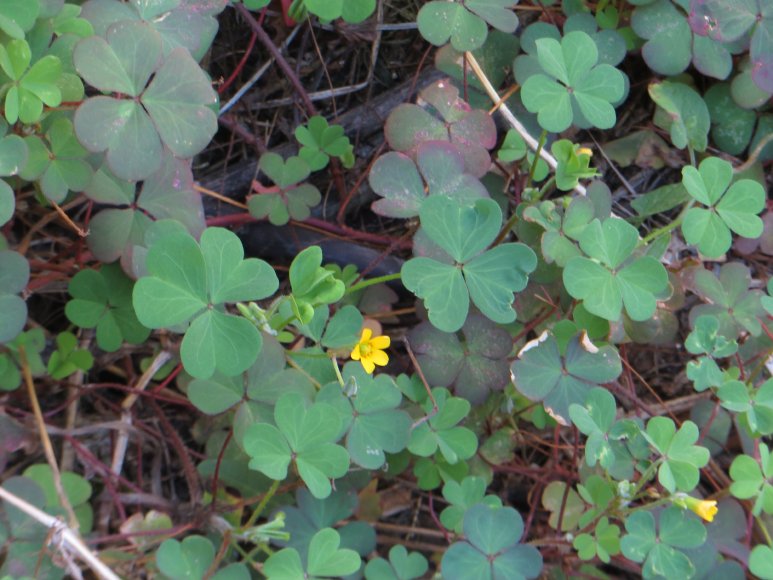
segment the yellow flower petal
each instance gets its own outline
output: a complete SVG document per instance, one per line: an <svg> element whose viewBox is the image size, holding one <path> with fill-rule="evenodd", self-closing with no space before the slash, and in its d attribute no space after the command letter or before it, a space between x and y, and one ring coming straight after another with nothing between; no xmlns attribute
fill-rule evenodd
<svg viewBox="0 0 773 580"><path fill-rule="evenodd" d="M699 506L694 510L696 514L708 522L712 522L714 517L718 511L716 504L718 502L711 500L713 501L705 501L701 502Z"/></svg>
<svg viewBox="0 0 773 580"><path fill-rule="evenodd" d="M386 366L388 363L388 356L383 350L377 350L372 352L369 358L372 362L379 366Z"/></svg>
<svg viewBox="0 0 773 580"><path fill-rule="evenodd" d="M717 505L717 501L713 500L703 500L688 496L682 499L682 504L703 519L709 522L711 522L718 511Z"/></svg>
<svg viewBox="0 0 773 580"><path fill-rule="evenodd" d="M373 349L383 350L390 347L391 341L390 336L377 336L370 339L370 344Z"/></svg>
<svg viewBox="0 0 773 580"><path fill-rule="evenodd" d="M361 337L359 342L362 343L367 343L371 338L372 334L372 330L369 328L365 327L362 331Z"/></svg>
<svg viewBox="0 0 773 580"><path fill-rule="evenodd" d="M360 360L360 347L359 343L358 343L351 352L350 357L351 359L356 361Z"/></svg>
<svg viewBox="0 0 773 580"><path fill-rule="evenodd" d="M361 364L362 364L366 373L371 374L373 373L375 369L375 364L369 359L371 358L361 359Z"/></svg>

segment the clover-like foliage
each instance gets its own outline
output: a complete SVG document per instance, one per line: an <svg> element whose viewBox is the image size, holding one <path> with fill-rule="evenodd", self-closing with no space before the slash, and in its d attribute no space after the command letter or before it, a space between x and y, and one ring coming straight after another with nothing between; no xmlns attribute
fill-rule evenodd
<svg viewBox="0 0 773 580"><path fill-rule="evenodd" d="M108 263L120 258L121 264L125 271L138 275L143 272L141 254L145 251L151 237L157 233L164 233L175 228L187 230L195 239L200 236L205 226L201 196L193 189L193 179L190 162L167 157L158 171L139 184L119 179L105 167L97 171L84 193L91 199L105 206L90 222L90 234L87 240L89 248L98 260Z"/></svg>
<svg viewBox="0 0 773 580"><path fill-rule="evenodd" d="M92 152L106 152L106 160L112 172L122 179L139 180L149 176L161 166L166 148L178 158L190 158L204 148L214 135L217 125L215 114L210 107L216 103L217 96L205 74L185 48L177 47L164 57L161 36L149 26L137 21L120 21L107 29L105 38L94 36L81 40L74 50L73 59L79 74L90 84L105 93L112 93L117 96L102 95L89 98L78 109L75 116L75 131L81 143ZM143 51L134 50L142 45Z"/></svg>
<svg viewBox="0 0 773 580"><path fill-rule="evenodd" d="M24 348L26 360L33 377L44 373L46 369L42 359L42 353L47 346L45 334L42 329L38 327L19 334L12 340L3 344L5 352L0 353L0 390L10 391L16 389L21 383L21 358L19 352L20 347Z"/></svg>
<svg viewBox="0 0 773 580"><path fill-rule="evenodd" d="M622 373L622 365L617 351L610 344L599 348L595 346L584 336L573 336L562 353L554 336L546 335L529 343L520 351L518 359L511 366L516 389L531 400L542 401L550 414L562 424L569 424L570 405L583 405L590 390L595 386L612 381Z"/></svg>
<svg viewBox="0 0 773 580"><path fill-rule="evenodd" d="M685 0L657 0L645 5L639 6L634 10L631 20L632 29L642 38L647 40L642 48L642 56L649 67L659 74L673 76L683 72L691 63L703 74L720 79L726 79L732 68L732 57L727 47L712 38L692 33L686 12L689 2Z"/></svg>
<svg viewBox="0 0 773 580"><path fill-rule="evenodd" d="M98 346L106 351L111 352L118 350L124 341L134 344L139 344L147 340L150 330L142 325L137 318L132 303L133 281L125 275L118 264L111 264L103 267L98 271L89 269L78 272L69 283L69 291L73 299L68 302L65 309L65 314L72 323L82 328L96 328L96 338Z"/></svg>
<svg viewBox="0 0 773 580"><path fill-rule="evenodd" d="M598 63L616 66L624 59L626 52L625 41L622 36L617 30L604 28L599 31L598 22L590 13L578 12L570 15L564 23L563 28L565 34L574 31L582 31L589 35L596 44L598 51ZM520 36L521 46L524 53L516 57L512 66L516 81L522 86L530 76L542 72L537 56L537 48L536 41L542 38L550 38L560 42L562 34L556 26L542 21L537 21L524 29Z"/></svg>
<svg viewBox="0 0 773 580"><path fill-rule="evenodd" d="M564 285L571 296L582 300L586 309L593 314L611 321L618 320L623 307L630 318L636 321L648 320L655 311L657 299L656 295L666 289L668 282L667 272L661 263L651 256L632 257L638 241L637 230L625 221L613 217L602 222L595 218L579 235L580 248L588 257L581 256L570 258L563 272Z"/></svg>
<svg viewBox="0 0 773 580"><path fill-rule="evenodd" d="M304 11L298 14L293 14L292 9L296 3L292 3L290 13L296 20L300 20L305 17L305 10L317 16L322 20L327 21L334 20L341 17L345 22L353 24L361 22L369 17L375 9L376 4L376 0L304 0L300 5L303 7ZM256 5L255 0L250 0L252 4L261 7L266 5L269 1L259 0Z"/></svg>
<svg viewBox="0 0 773 580"><path fill-rule="evenodd" d="M723 151L731 155L739 155L744 151L752 139L757 121L757 116L754 111L740 107L732 98L730 83L720 83L713 85L703 96L711 118L711 133L712 141Z"/></svg>
<svg viewBox="0 0 773 580"><path fill-rule="evenodd" d="M478 200L474 206L463 205L447 196L432 196L425 201L420 212L422 226L431 240L450 255L455 264L442 263L432 258L420 257L407 261L402 268L402 280L406 287L425 301L431 323L444 332L455 332L462 327L467 317L470 299L490 320L502 323L512 322L516 315L512 305L515 293L525 288L529 275L537 266L536 254L522 243L506 243L485 251L497 235L502 222L502 213L497 203L489 199Z"/></svg>
<svg viewBox="0 0 773 580"><path fill-rule="evenodd" d="M23 329L27 319L27 303L17 294L25 288L29 280L30 273L29 264L25 258L19 253L6 250L1 250L0 255L0 343L8 342L16 337Z"/></svg>
<svg viewBox="0 0 773 580"><path fill-rule="evenodd" d="M485 504L478 504L465 511L463 526L465 540L452 544L444 554L441 563L443 577L450 580L474 578L506 578L512 580L536 578L542 569L542 557L536 548L519 543L524 528L522 518L517 511L509 507L492 507Z"/></svg>
<svg viewBox="0 0 773 580"><path fill-rule="evenodd" d="M710 258L718 258L729 249L732 241L731 231L743 237L756 238L760 236L763 230L763 223L758 214L764 209L766 194L761 184L751 179L742 179L731 184L733 173L731 163L715 157L708 157L701 162L698 168L687 166L682 169L682 183L692 197L706 208L695 207L688 210L682 224L682 231L687 242L698 247L702 254Z"/></svg>
<svg viewBox="0 0 773 580"><path fill-rule="evenodd" d="M57 84L62 74L62 64L58 57L47 54L32 64L32 50L25 39L13 39L5 45L0 44L0 68L10 83L2 88L5 94L4 103L4 115L8 122L12 124L19 120L23 123L30 124L39 120L43 112L44 105L51 107L59 106L62 100L61 90Z"/></svg>
<svg viewBox="0 0 773 580"><path fill-rule="evenodd" d="M26 166L28 159L28 147L22 138L14 134L6 135L8 127L4 120L0 116L0 176L9 176L18 174ZM10 185L4 180L0 179L0 226L4 225L13 217L16 205L14 192Z"/></svg>
<svg viewBox="0 0 773 580"><path fill-rule="evenodd" d="M740 418L748 425L748 429L753 436L766 435L773 433L773 379L770 379L757 388L736 380L729 381L721 385L717 393L723 407L731 411L738 413Z"/></svg>
<svg viewBox="0 0 773 580"><path fill-rule="evenodd" d="M250 214L259 219L267 217L273 225L286 225L290 219L302 221L310 217L310 208L316 206L321 200L321 194L315 186L301 182L305 180L310 173L310 168L306 161L299 157L290 157L285 161L277 154L269 152L260 157L259 168L275 183L275 187L266 187L258 182L253 182L253 188L259 194L248 197L248 207Z"/></svg>
<svg viewBox="0 0 773 580"><path fill-rule="evenodd" d="M410 438L411 418L406 412L398 409L402 396L391 378L387 375L372 376L365 372L361 365L349 362L344 368L343 377L347 384L352 384L354 393L349 397L345 397L338 382L325 386L320 392L317 401L330 404L338 409L346 432L346 448L353 462L367 469L377 469L382 467L386 460L385 452L398 453L405 448Z"/></svg>
<svg viewBox="0 0 773 580"><path fill-rule="evenodd" d="M419 144L416 149L416 163L407 155L397 152L390 152L378 158L371 169L369 179L371 187L382 199L373 202L372 209L377 214L391 217L406 218L417 216L425 199L432 195L444 195L462 201L472 203L478 198L489 197L485 187L476 177L465 172L465 156L463 150L452 143L441 141L427 141Z"/></svg>
<svg viewBox="0 0 773 580"><path fill-rule="evenodd" d="M410 452L421 457L428 457L434 454L439 450L448 464L455 464L463 460L469 459L476 452L478 441L475 435L470 429L458 425L468 414L470 410L469 402L458 397L452 397L445 388L434 388L432 392L438 407L437 413L413 429L408 447ZM432 402L428 399L424 401L423 408L426 413L431 413L433 409Z"/></svg>
<svg viewBox="0 0 773 580"><path fill-rule="evenodd" d="M40 4L39 0L13 0L0 4L0 30L12 38L17 39L23 39L26 32L32 29L40 12Z"/></svg>
<svg viewBox="0 0 773 580"><path fill-rule="evenodd" d="M410 343L429 383L436 386L453 387L455 394L464 398L475 404L483 403L492 391L502 390L509 381L509 366L506 359L511 350L511 340L507 332L479 314L475 313L469 316L461 329L456 333L442 332L427 322L422 323L410 331L409 336Z"/></svg>
<svg viewBox="0 0 773 580"><path fill-rule="evenodd" d="M436 46L441 46L450 40L452 47L459 51L471 51L481 47L487 38L487 23L501 31L509 33L514 32L518 24L517 16L510 9L516 5L518 0L464 0L456 2L432 1L423 5L417 17L417 22L420 32L425 39Z"/></svg>
<svg viewBox="0 0 773 580"><path fill-rule="evenodd" d="M295 548L285 548L271 555L264 565L263 572L270 578L288 579L295 578L324 577L340 577L350 575L357 571L361 564L361 560L359 554L353 550L340 547L341 538L338 532L331 528L326 528L316 533L310 542L304 566L300 555Z"/></svg>
<svg viewBox="0 0 773 580"><path fill-rule="evenodd" d="M695 325L697 318L704 315L711 315L717 318L719 322L718 332L727 339L734 340L745 331L755 336L762 332L759 318L764 312L761 302L762 292L758 290L749 290L752 280L749 268L739 262L729 262L720 267L719 276L706 269L700 269L693 275L692 290L707 303L695 306L690 312L690 323Z"/></svg>
<svg viewBox="0 0 773 580"><path fill-rule="evenodd" d="M688 378L694 381L695 390L700 392L710 387L719 387L723 380L723 375L714 359L719 358L725 358L737 353L738 345L735 340L729 340L720 334L720 322L716 316L705 314L697 317L694 328L685 341L685 346L689 353L705 355L688 363L686 371Z"/></svg>
<svg viewBox="0 0 773 580"><path fill-rule="evenodd" d="M58 380L65 378L78 371L88 371L93 365L94 360L92 354L86 349L77 348L78 340L76 336L69 332L62 332L56 337L57 350L52 353L47 366L47 372L53 378Z"/></svg>
<svg viewBox="0 0 773 580"><path fill-rule="evenodd" d="M460 482L453 480L447 482L444 486L442 492L444 499L451 504L440 513L440 521L446 528L458 534L462 533L463 518L467 510L477 504L482 503L491 507L502 507L501 499L495 495L486 495L486 483L484 479L474 476L467 476Z"/></svg>
<svg viewBox="0 0 773 580"><path fill-rule="evenodd" d="M171 51L178 47L186 49L196 61L200 61L206 54L218 30L218 24L216 17L228 5L228 0L132 0L127 3L120 0L88 0L83 3L82 17L92 23L96 34L104 37L111 26L119 22L131 22L140 23L151 28L161 36L164 57L168 56Z"/></svg>
<svg viewBox="0 0 773 580"><path fill-rule="evenodd" d="M306 161L313 171L321 170L327 166L331 157L337 157L341 159L345 167L350 167L354 164L353 147L344 133L343 127L336 125L330 126L325 118L321 116L315 116L309 119L308 126L301 125L296 128L295 135L302 146L299 152L300 158Z"/></svg>
<svg viewBox="0 0 773 580"><path fill-rule="evenodd" d="M296 369L287 368L285 350L276 339L269 335L263 335L263 344L255 363L244 373L233 376L227 376L217 372L209 379L194 379L188 384L187 394L190 401L201 411L210 415L219 414L240 404L235 425L240 428L242 416L248 415L252 418L265 417L267 421L272 417L273 407L281 395L290 392L301 394L307 400L311 400L315 391L311 383L306 376ZM248 406L249 411L241 409Z"/></svg>
<svg viewBox="0 0 773 580"><path fill-rule="evenodd" d="M641 511L631 514L626 518L625 525L627 533L621 540L621 547L623 555L630 560L643 563L643 574L645 578L663 577L668 578L691 578L695 572L694 565L682 549L697 548L706 541L706 530L699 520L689 512L671 506L660 513L657 523L655 517L651 512Z"/></svg>
<svg viewBox="0 0 773 580"><path fill-rule="evenodd" d="M330 479L342 477L347 472L349 465L349 456L346 450L335 443L340 437L341 421L333 406L322 402L310 404L298 393L289 393L279 397L274 410L275 426L267 423L256 423L247 428L244 438L244 448L251 458L249 466L276 480L284 480L287 476L288 466L293 463L314 497L321 498L327 497L332 491Z"/></svg>
<svg viewBox="0 0 773 580"><path fill-rule="evenodd" d="M169 578L204 578L215 559L215 549L212 543L208 538L197 535L189 535L181 541L171 538L164 541L159 547L155 554L156 564L163 575ZM241 563L233 563L208 576L214 580L249 580L250 574L245 564Z"/></svg>
<svg viewBox="0 0 773 580"><path fill-rule="evenodd" d="M420 143L431 141L445 141L454 144L462 150L465 168L465 172L479 178L488 172L490 165L489 151L496 145L496 128L492 119L485 111L471 108L459 95L458 89L446 80L441 80L427 87L420 92L417 104L403 104L398 106L390 113L384 128L385 136L390 146L395 150L414 156Z"/></svg>
<svg viewBox="0 0 773 580"><path fill-rule="evenodd" d="M773 514L773 451L764 443L760 443L759 448L760 457L759 461L745 454L738 455L734 460L730 468L730 475L733 481L730 487L731 494L738 499L755 499L752 512L756 517L763 511L768 514Z"/></svg>
<svg viewBox="0 0 773 580"><path fill-rule="evenodd" d="M673 81L665 81L651 84L648 89L651 99L667 113L659 118L656 113L655 122L670 132L671 141L677 148L682 149L688 147L696 151L705 151L708 143L707 137L710 127L710 117L706 103L694 89L682 83Z"/></svg>
<svg viewBox="0 0 773 580"><path fill-rule="evenodd" d="M92 167L86 160L88 152L78 141L74 133L72 122L67 118L59 118L53 122L46 133L46 141L34 134L24 138L30 154L27 163L19 175L28 180L38 180L42 191L47 198L56 202L62 202L69 191L79 192L85 190L91 182L94 171Z"/></svg>
<svg viewBox="0 0 773 580"><path fill-rule="evenodd" d="M411 580L424 577L429 567L427 560L420 552L413 552L409 553L404 546L396 545L390 549L388 556L388 561L383 558L375 558L369 562L365 569L365 578L368 580Z"/></svg>
<svg viewBox="0 0 773 580"><path fill-rule="evenodd" d="M769 93L773 93L773 39L770 32L773 27L773 9L767 0L690 0L691 14L690 23L694 32L725 43L733 42L751 33L749 49L752 65L752 78L759 88Z"/></svg>
<svg viewBox="0 0 773 580"><path fill-rule="evenodd" d="M540 125L548 131L561 132L571 125L575 116L579 115L592 126L600 128L611 128L617 119L612 103L622 98L625 90L625 81L622 73L609 64L598 64L598 50L593 40L584 32L578 30L566 34L560 42L551 38L542 38L536 41L538 61L543 72L530 76L522 88L521 95L524 105L530 112L537 113Z"/></svg>
<svg viewBox="0 0 773 580"><path fill-rule="evenodd" d="M593 388L588 392L582 405L574 403L569 405L569 415L574 425L584 434L588 437L585 448L585 455L586 463L591 467L595 466L598 461L603 468L609 468L614 461L614 453L609 441L609 433L615 421L616 407L614 396L605 389L601 388Z"/></svg>
<svg viewBox="0 0 773 580"><path fill-rule="evenodd" d="M620 553L620 528L616 525L610 524L607 517L602 517L595 526L593 534L585 533L578 534L573 541L573 546L578 552L578 556L583 560L591 560L597 556L603 563L610 563L611 557Z"/></svg>
<svg viewBox="0 0 773 580"><path fill-rule="evenodd" d="M305 488L299 489L295 495L296 505L280 506L277 511L286 515L284 529L291 536L286 540L276 540L277 545L296 549L301 557L304 562L312 539L322 529L335 527L341 538L341 547L354 550L364 557L376 547L376 535L372 526L362 521L342 521L352 518L359 504L357 489L352 487L345 480L337 483L337 489L325 498L316 498Z"/></svg>
<svg viewBox="0 0 773 580"><path fill-rule="evenodd" d="M545 230L540 239L541 243L541 252L546 262L554 263L563 268L571 258L582 255L577 243L578 237L594 217L594 209L591 200L586 197L575 197L565 210L561 211L555 202L547 200L541 202L537 205L526 207L522 214L525 221L537 224Z"/></svg>
<svg viewBox="0 0 773 580"><path fill-rule="evenodd" d="M693 421L685 421L678 430L670 418L662 417L653 417L647 424L646 430L643 434L650 444L662 457L662 463L658 470L658 482L671 493L678 491L687 492L692 491L698 483L699 477L699 469L705 466L709 459L709 453L706 448L695 444L699 437L699 430Z"/></svg>
<svg viewBox="0 0 773 580"><path fill-rule="evenodd" d="M243 259L242 243L234 233L221 228L209 228L202 234L200 244L187 233L173 233L159 239L150 249L147 256L148 274L136 282L133 292L133 304L139 321L148 328L168 328L189 322L181 347L181 357L186 370L195 378L208 378L217 370L226 375L236 375L251 367L261 348L261 337L256 327L244 318L228 314L224 308L227 303L262 299L274 293L278 286L278 280L272 268L265 262L255 258Z"/></svg>

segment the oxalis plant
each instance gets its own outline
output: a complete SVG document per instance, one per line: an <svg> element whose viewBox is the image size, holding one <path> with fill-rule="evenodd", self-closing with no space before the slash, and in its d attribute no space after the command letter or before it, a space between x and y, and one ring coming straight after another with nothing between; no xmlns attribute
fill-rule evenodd
<svg viewBox="0 0 773 580"><path fill-rule="evenodd" d="M378 153L361 154L331 110L318 111L298 81L294 87L307 115L286 132L296 154L267 151L257 160L251 192L225 192L242 213L216 217L193 179L198 159L217 132L221 86L209 76L211 48L225 17L265 45L286 76L299 80L270 36L271 26L300 27L309 36L383 23L385 6L373 0L85 0L4 0L0 13L0 579L80 577L86 567L101 578L462 578L773 578L773 364L773 212L766 193L772 150L770 4L761 0L632 0L617 2L477 0L433 1L397 10L412 35L437 47L435 66L447 75L388 112ZM361 216L339 231L397 256L385 274L333 260L329 249L306 242L286 261L246 253L238 223L265 221L270 228L307 222L320 229L325 177L343 186L340 218L346 221L349 193L360 196ZM380 238L385 223L401 237Z"/></svg>

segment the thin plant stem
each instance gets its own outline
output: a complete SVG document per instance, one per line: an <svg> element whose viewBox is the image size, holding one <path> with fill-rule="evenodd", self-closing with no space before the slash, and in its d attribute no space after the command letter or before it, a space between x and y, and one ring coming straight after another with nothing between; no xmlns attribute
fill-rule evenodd
<svg viewBox="0 0 773 580"><path fill-rule="evenodd" d="M555 175L552 175L541 188L538 193L536 197L535 202L541 200L554 185L556 181Z"/></svg>
<svg viewBox="0 0 773 580"><path fill-rule="evenodd" d="M515 225L519 218L516 212L514 211L502 228L492 244L492 248L502 243L505 238L510 231Z"/></svg>
<svg viewBox="0 0 773 580"><path fill-rule="evenodd" d="M528 178L528 186L531 187L538 162L541 157L541 153L543 149L546 139L547 135L547 131L543 130L540 136L537 148L535 152L534 158L530 167Z"/></svg>
<svg viewBox="0 0 773 580"><path fill-rule="evenodd" d="M655 229L640 240L640 245L645 245L656 238L675 229L681 225L687 212L694 204L696 200L690 200L676 218L668 224L662 227Z"/></svg>
<svg viewBox="0 0 773 580"><path fill-rule="evenodd" d="M345 382L341 373L336 357L334 355L331 360L337 379L342 389L344 388Z"/></svg>
<svg viewBox="0 0 773 580"><path fill-rule="evenodd" d="M368 287L387 282L401 279L401 273L397 273L389 274L361 281L351 286L345 291L345 295L348 295Z"/></svg>
<svg viewBox="0 0 773 580"><path fill-rule="evenodd" d="M274 480L271 486L265 494L260 502L242 529L245 529L253 527L269 502L275 494L278 489L280 484L280 480Z"/></svg>

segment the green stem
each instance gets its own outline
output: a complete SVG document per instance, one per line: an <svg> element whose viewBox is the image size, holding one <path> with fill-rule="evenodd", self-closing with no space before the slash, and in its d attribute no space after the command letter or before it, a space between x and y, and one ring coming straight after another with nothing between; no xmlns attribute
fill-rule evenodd
<svg viewBox="0 0 773 580"><path fill-rule="evenodd" d="M755 516L755 520L757 524L758 528L764 536L766 541L769 546L773 547L773 541L768 531L766 523L758 516Z"/></svg>
<svg viewBox="0 0 773 580"><path fill-rule="evenodd" d="M492 244L492 247L499 245L505 238L511 229L512 229L519 219L517 213L514 211L505 224L497 236Z"/></svg>
<svg viewBox="0 0 773 580"><path fill-rule="evenodd" d="M342 388L345 386L345 382L342 376L336 357L332 357L331 360L337 379L339 383Z"/></svg>
<svg viewBox="0 0 773 580"><path fill-rule="evenodd" d="M382 283L388 282L393 280L397 280L401 278L401 273L397 273L389 274L382 276L361 281L348 288L344 294L347 295L368 287Z"/></svg>
<svg viewBox="0 0 773 580"><path fill-rule="evenodd" d="M274 480L271 486L264 496L259 504L252 514L247 522L242 528L245 529L253 527L268 503L275 494L278 489L280 484L280 480Z"/></svg>
<svg viewBox="0 0 773 580"><path fill-rule="evenodd" d="M658 468L662 462L662 458L653 462L645 471L640 478L630 496L631 500L634 500L641 490L655 474Z"/></svg>
<svg viewBox="0 0 773 580"><path fill-rule="evenodd" d="M542 199L545 195L554 185L556 181L555 174L548 179L548 180L542 187L539 191L536 197L533 201L536 202Z"/></svg>
<svg viewBox="0 0 773 580"><path fill-rule="evenodd" d="M690 158L690 162L693 167L697 167L695 153L691 145L687 144L688 153Z"/></svg>
<svg viewBox="0 0 773 580"><path fill-rule="evenodd" d="M642 239L639 244L641 246L645 245L654 239L679 227L683 221L686 214L692 207L695 203L695 200L690 200L685 206L678 216L675 219L665 226L653 230Z"/></svg>
<svg viewBox="0 0 773 580"><path fill-rule="evenodd" d="M535 152L534 158L531 165L528 177L528 187L532 187L531 186L538 162L541 157L540 155L545 143L547 135L547 131L543 130L541 134L538 142L538 146Z"/></svg>
<svg viewBox="0 0 773 580"><path fill-rule="evenodd" d="M672 502L671 498L662 498L652 502L648 503L624 510L620 510L625 512L626 515L629 515L637 511L644 510L650 510L655 507L666 504L671 504Z"/></svg>

